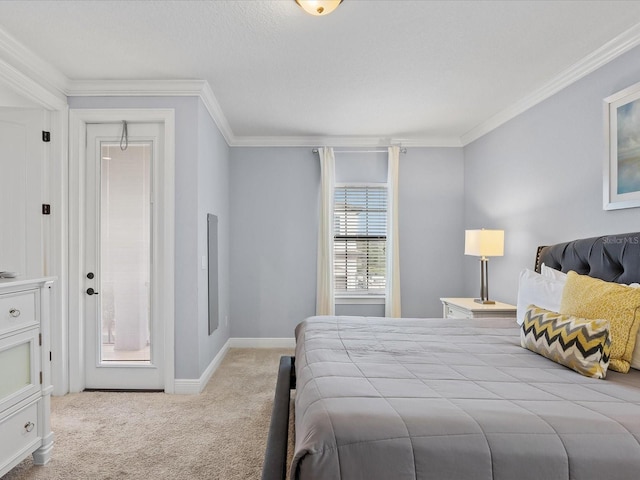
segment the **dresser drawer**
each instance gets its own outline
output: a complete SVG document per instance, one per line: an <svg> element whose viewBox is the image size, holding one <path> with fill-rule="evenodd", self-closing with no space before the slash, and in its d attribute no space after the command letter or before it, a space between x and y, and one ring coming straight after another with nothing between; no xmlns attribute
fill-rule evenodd
<svg viewBox="0 0 640 480"><path fill-rule="evenodd" d="M12 335L7 335L0 339L0 413L41 390L40 371L40 362L39 333L38 328L34 327Z"/></svg>
<svg viewBox="0 0 640 480"><path fill-rule="evenodd" d="M37 291L33 290L4 294L0 296L0 335L16 328L25 327L33 324L37 324L38 318L36 314L37 310Z"/></svg>
<svg viewBox="0 0 640 480"><path fill-rule="evenodd" d="M446 305L445 309L446 313L445 318L453 318L466 319L471 317L468 311L451 305Z"/></svg>
<svg viewBox="0 0 640 480"><path fill-rule="evenodd" d="M37 449L41 442L41 436L38 421L38 408L40 400L27 405L16 412L11 414L4 418L0 419L0 459L9 463L16 458L21 458ZM0 465L1 470L3 465Z"/></svg>

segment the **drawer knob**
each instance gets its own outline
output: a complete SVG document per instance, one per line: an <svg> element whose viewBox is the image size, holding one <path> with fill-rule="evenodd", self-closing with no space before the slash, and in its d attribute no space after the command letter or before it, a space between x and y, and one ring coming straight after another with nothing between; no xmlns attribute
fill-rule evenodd
<svg viewBox="0 0 640 480"><path fill-rule="evenodd" d="M20 310L13 308L9 310L9 313L11 317L15 318L19 317L21 313Z"/></svg>
<svg viewBox="0 0 640 480"><path fill-rule="evenodd" d="M35 426L35 424L29 421L24 426L24 427L27 432L31 432Z"/></svg>

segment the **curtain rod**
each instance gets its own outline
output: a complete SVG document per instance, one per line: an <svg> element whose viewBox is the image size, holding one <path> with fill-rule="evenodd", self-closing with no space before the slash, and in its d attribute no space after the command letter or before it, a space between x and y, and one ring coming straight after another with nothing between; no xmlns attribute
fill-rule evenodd
<svg viewBox="0 0 640 480"><path fill-rule="evenodd" d="M334 150L334 153L383 153L387 152L387 148L377 148L379 149L359 150ZM400 153L406 154L405 153L407 152L407 148L400 148ZM313 150L312 148L312 153L318 153L318 148L314 148Z"/></svg>

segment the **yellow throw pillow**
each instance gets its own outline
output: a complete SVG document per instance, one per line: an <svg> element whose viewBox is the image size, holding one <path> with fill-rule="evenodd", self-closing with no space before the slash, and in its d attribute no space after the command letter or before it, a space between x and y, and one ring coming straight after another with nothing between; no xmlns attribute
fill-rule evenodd
<svg viewBox="0 0 640 480"><path fill-rule="evenodd" d="M577 317L608 320L610 325L611 347L611 358L609 368L619 372L628 373L640 322L640 290L614 283L607 282L571 271L568 274L561 300L560 313Z"/></svg>

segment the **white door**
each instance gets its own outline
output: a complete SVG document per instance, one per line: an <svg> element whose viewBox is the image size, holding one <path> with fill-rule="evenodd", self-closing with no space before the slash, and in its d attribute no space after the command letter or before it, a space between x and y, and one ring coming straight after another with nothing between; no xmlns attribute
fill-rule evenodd
<svg viewBox="0 0 640 480"><path fill-rule="evenodd" d="M0 108L0 271L14 272L22 276L41 276L45 273L42 205L44 201L46 189L43 180L43 170L46 166L44 161L47 144L42 141L42 133L46 113L42 110Z"/></svg>
<svg viewBox="0 0 640 480"><path fill-rule="evenodd" d="M153 260L157 253L158 239L156 197L159 188L157 174L163 149L162 125L151 123L131 123L126 126L127 135L123 135L124 124L87 124L87 139L85 191L84 317L85 321L85 389L126 389L147 390L164 389L163 326L157 319L158 305L157 273Z"/></svg>

